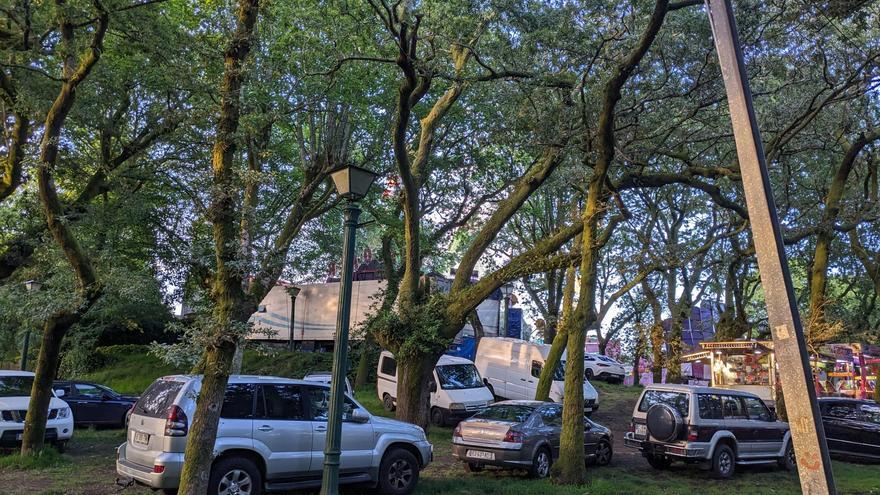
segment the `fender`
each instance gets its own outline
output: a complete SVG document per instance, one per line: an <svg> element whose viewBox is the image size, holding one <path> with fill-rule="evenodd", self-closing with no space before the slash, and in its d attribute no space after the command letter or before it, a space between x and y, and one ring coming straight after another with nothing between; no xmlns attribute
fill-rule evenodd
<svg viewBox="0 0 880 495"><path fill-rule="evenodd" d="M271 452L266 445L261 442L256 441L252 438L218 436L215 443L214 452L214 458L218 457L228 450L244 450L251 451L256 453L266 461Z"/></svg>
<svg viewBox="0 0 880 495"><path fill-rule="evenodd" d="M378 436L373 452L373 466L378 469L379 464L389 446L394 443L413 444L420 441L416 436L403 433L390 434L388 433L380 433ZM424 459L420 459L421 463L425 461Z"/></svg>
<svg viewBox="0 0 880 495"><path fill-rule="evenodd" d="M736 438L733 433L728 430L718 430L713 436L710 441L708 452L708 458L710 459L714 456L714 451L719 441L723 439L729 439L733 440L734 445L738 444ZM736 447L733 449L736 450Z"/></svg>
<svg viewBox="0 0 880 495"><path fill-rule="evenodd" d="M787 430L785 434L783 439L781 448L779 452L777 453L778 457L782 457L785 455L785 451L788 445L791 440L791 431Z"/></svg>

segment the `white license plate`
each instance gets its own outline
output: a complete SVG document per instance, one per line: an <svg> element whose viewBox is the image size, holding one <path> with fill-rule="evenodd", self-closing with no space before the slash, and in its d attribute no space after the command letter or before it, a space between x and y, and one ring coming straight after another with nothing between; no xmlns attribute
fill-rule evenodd
<svg viewBox="0 0 880 495"><path fill-rule="evenodd" d="M489 452L473 450L468 450L465 455L470 458L480 459L487 460L494 460L496 455L492 452Z"/></svg>
<svg viewBox="0 0 880 495"><path fill-rule="evenodd" d="M646 429L646 425L642 424L637 424L635 430L635 434L636 436L645 437L647 433Z"/></svg>
<svg viewBox="0 0 880 495"><path fill-rule="evenodd" d="M17 441L21 441L23 437L23 433L19 433L17 434L16 435L16 439Z"/></svg>
<svg viewBox="0 0 880 495"><path fill-rule="evenodd" d="M133 443L146 446L149 442L149 434L142 432L137 431L133 431L132 439Z"/></svg>

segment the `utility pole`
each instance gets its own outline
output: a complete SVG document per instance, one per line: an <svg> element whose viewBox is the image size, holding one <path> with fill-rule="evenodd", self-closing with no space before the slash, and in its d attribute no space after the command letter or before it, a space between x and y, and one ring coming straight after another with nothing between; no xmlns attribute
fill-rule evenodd
<svg viewBox="0 0 880 495"><path fill-rule="evenodd" d="M726 91L746 200L769 321L774 341L774 348L795 451L801 487L804 494L832 495L836 493L829 456L813 383L808 354L788 266L764 153L753 105L742 53L730 0L706 0L714 39Z"/></svg>

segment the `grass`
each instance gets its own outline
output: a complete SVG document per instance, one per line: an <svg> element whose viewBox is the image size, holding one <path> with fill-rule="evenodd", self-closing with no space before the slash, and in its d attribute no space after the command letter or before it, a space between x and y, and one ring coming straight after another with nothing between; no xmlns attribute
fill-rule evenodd
<svg viewBox="0 0 880 495"><path fill-rule="evenodd" d="M6 456L0 457L0 470L40 470L60 466L70 462L68 458L64 457L54 448L48 447L34 456L23 456L17 452Z"/></svg>

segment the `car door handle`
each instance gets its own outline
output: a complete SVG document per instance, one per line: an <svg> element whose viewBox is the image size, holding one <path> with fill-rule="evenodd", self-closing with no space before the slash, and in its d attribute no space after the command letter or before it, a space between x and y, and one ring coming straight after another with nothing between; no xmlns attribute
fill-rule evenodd
<svg viewBox="0 0 880 495"><path fill-rule="evenodd" d="M268 425L263 425L257 428L257 430L265 432L272 431L274 428Z"/></svg>
<svg viewBox="0 0 880 495"><path fill-rule="evenodd" d="M315 426L314 430L317 432L325 432L327 431L327 427L322 425L323 426Z"/></svg>
<svg viewBox="0 0 880 495"><path fill-rule="evenodd" d="M520 378L521 381L528 381L524 378Z"/></svg>

